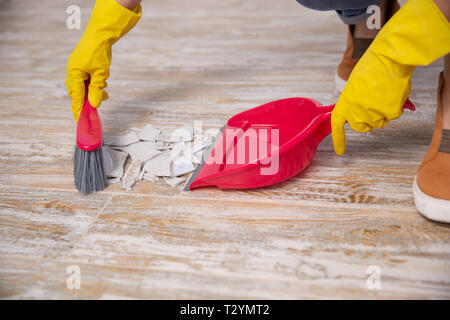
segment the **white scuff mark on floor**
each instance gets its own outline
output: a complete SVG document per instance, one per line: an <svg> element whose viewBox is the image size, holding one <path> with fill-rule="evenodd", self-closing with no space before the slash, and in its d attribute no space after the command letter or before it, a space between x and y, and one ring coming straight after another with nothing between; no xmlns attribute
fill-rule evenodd
<svg viewBox="0 0 450 320"><path fill-rule="evenodd" d="M121 187L129 190L140 181L158 183L163 176L165 184L176 187L187 180L187 175L194 171L202 161L202 155L213 142L218 130L214 129L209 129L203 132L196 127L184 126L171 131L164 130L149 124L141 128L133 128L130 132L105 136L103 151L105 167L110 184L121 183ZM130 160L126 160L129 154Z"/></svg>

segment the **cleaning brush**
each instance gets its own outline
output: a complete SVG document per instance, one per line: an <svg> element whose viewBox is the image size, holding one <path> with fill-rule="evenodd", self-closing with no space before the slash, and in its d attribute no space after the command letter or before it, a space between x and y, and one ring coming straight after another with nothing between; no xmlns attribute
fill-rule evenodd
<svg viewBox="0 0 450 320"><path fill-rule="evenodd" d="M88 99L88 90L89 80L85 80L85 102L78 120L77 127L77 144L74 155L74 178L76 188L84 195L103 190L107 187L108 183L104 167L102 150L103 136L102 127L99 115L96 108L92 107Z"/></svg>

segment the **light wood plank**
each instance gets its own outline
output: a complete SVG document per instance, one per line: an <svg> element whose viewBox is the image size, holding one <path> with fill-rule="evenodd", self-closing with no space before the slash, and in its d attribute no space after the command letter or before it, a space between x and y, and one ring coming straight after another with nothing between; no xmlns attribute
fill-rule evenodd
<svg viewBox="0 0 450 320"><path fill-rule="evenodd" d="M18 188L8 188L0 186L0 254L11 254L38 257L57 257L62 258L67 255L105 206L110 196L98 194L83 199L77 192L53 191L44 189Z"/></svg>
<svg viewBox="0 0 450 320"><path fill-rule="evenodd" d="M341 157L335 156L329 137L321 144L311 165L298 176L274 187L244 191L223 191L209 188L188 193L161 183L141 182L129 193L113 185L103 192L87 197L81 197L73 187L73 157L75 129L64 82L66 60L82 34L82 30L67 30L65 9L74 1L0 1L0 258L0 297L5 298L235 298L450 298L450 227L423 219L414 208L410 185L431 138L435 114L437 78L443 61L416 70L411 98L418 108L416 112L407 112L384 129L366 135L347 131L347 153ZM201 119L205 128L219 128L235 113L280 98L299 96L310 97L329 105L337 101L332 95L334 72L345 46L346 29L333 12L317 12L303 8L293 0L208 1L194 0L187 2L168 0L143 4L144 14L136 28L114 46L108 90L110 97L100 109L106 135L150 124L169 130ZM82 289L73 291L66 289L68 265L79 265L82 272ZM368 290L366 269L371 264L381 268L382 290ZM83 30L94 2L81 0Z"/></svg>

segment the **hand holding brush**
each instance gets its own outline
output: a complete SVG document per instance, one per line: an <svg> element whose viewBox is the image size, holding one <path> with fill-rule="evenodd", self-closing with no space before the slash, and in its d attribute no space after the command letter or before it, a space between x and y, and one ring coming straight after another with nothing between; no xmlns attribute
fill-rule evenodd
<svg viewBox="0 0 450 320"><path fill-rule="evenodd" d="M77 127L77 144L74 156L74 175L76 188L84 195L94 192L100 191L106 188L108 184L103 162L102 150L103 136L102 127L99 115L97 111L89 102L88 96L89 80L85 80L85 102L78 120Z"/></svg>

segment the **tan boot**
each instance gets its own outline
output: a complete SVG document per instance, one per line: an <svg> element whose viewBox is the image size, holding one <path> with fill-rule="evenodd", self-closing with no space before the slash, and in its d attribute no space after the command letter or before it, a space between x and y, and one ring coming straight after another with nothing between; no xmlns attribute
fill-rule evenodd
<svg viewBox="0 0 450 320"><path fill-rule="evenodd" d="M442 95L444 79L441 72L439 83L438 92L438 104L436 116L436 122L431 144L418 170L416 178L413 187L415 206L420 213L429 219L442 222L450 223L450 130L442 129L443 108L442 105Z"/></svg>
<svg viewBox="0 0 450 320"><path fill-rule="evenodd" d="M335 80L334 93L337 97L342 92L351 73L353 69L361 57L370 45L373 39L365 38L356 38L353 36L355 25L349 25L348 30L347 41L347 45L341 61L338 66L335 75ZM386 21L396 12L398 11L400 7L397 1L388 0L387 4Z"/></svg>

